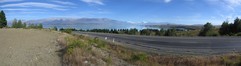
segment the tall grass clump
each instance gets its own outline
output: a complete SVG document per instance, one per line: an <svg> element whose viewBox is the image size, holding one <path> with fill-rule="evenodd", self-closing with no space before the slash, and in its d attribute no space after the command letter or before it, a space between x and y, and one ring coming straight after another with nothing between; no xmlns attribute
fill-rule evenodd
<svg viewBox="0 0 241 66"><path fill-rule="evenodd" d="M72 28L67 28L65 29L61 28L60 31L63 32L71 34L73 30Z"/></svg>
<svg viewBox="0 0 241 66"><path fill-rule="evenodd" d="M70 54L73 52L73 49L78 47L79 48L83 48L87 46L88 45L83 42L77 39L70 39L68 44L67 47L67 53Z"/></svg>
<svg viewBox="0 0 241 66"><path fill-rule="evenodd" d="M89 43L92 44L93 44L98 48L102 48L103 49L107 48L107 45L106 44L108 43L101 40L99 38L95 38L93 39L89 39Z"/></svg>
<svg viewBox="0 0 241 66"><path fill-rule="evenodd" d="M132 55L132 56L131 60L134 61L146 61L147 59L147 54L143 53L140 53L136 54Z"/></svg>

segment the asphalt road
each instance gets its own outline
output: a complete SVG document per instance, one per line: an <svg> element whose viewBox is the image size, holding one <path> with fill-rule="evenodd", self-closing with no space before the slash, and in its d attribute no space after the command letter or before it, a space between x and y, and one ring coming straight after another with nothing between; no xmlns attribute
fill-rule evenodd
<svg viewBox="0 0 241 66"><path fill-rule="evenodd" d="M88 35L92 37L97 37L101 39L117 43L128 47L149 52L153 52L161 54L185 54L204 55L223 54L228 53L237 52L241 52L241 37L169 37L151 36L146 36L128 35L116 34L102 33L84 32L73 32L76 34L81 34Z"/></svg>

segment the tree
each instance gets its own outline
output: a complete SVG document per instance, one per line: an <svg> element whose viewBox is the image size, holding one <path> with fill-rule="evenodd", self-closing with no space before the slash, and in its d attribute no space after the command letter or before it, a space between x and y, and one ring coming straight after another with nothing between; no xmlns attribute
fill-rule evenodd
<svg viewBox="0 0 241 66"><path fill-rule="evenodd" d="M127 34L133 35L137 35L138 33L138 31L135 27L134 29L130 29L129 33Z"/></svg>
<svg viewBox="0 0 241 66"><path fill-rule="evenodd" d="M214 27L211 23L207 22L204 26L199 33L199 36L216 36L218 34L214 32Z"/></svg>
<svg viewBox="0 0 241 66"><path fill-rule="evenodd" d="M234 21L233 30L234 33L238 33L240 30L241 32L241 30L238 29L241 29L241 27L238 25L241 24L241 20L237 17Z"/></svg>
<svg viewBox="0 0 241 66"><path fill-rule="evenodd" d="M43 28L43 25L42 24L38 24L38 28L41 29Z"/></svg>
<svg viewBox="0 0 241 66"><path fill-rule="evenodd" d="M158 36L164 36L165 35L165 31L163 28L155 34Z"/></svg>
<svg viewBox="0 0 241 66"><path fill-rule="evenodd" d="M25 24L24 22L22 25L22 28L26 28L27 26L26 22Z"/></svg>
<svg viewBox="0 0 241 66"><path fill-rule="evenodd" d="M176 36L176 29L174 28L170 29L168 29L165 34L165 36Z"/></svg>
<svg viewBox="0 0 241 66"><path fill-rule="evenodd" d="M6 17L4 11L1 11L0 14L0 28L5 27L7 27L7 22Z"/></svg>
<svg viewBox="0 0 241 66"><path fill-rule="evenodd" d="M56 31L58 31L58 29L55 25L52 29Z"/></svg>
<svg viewBox="0 0 241 66"><path fill-rule="evenodd" d="M140 32L141 35L151 35L151 31L148 29L142 29Z"/></svg>
<svg viewBox="0 0 241 66"><path fill-rule="evenodd" d="M220 30L219 28L219 33L222 35L228 35L230 32L230 27L228 21L224 21L223 24L222 23Z"/></svg>
<svg viewBox="0 0 241 66"><path fill-rule="evenodd" d="M17 19L14 19L12 23L12 28L17 28Z"/></svg>
<svg viewBox="0 0 241 66"><path fill-rule="evenodd" d="M237 17L234 23L235 27L237 32L235 33L237 33L241 32L241 19L240 19Z"/></svg>
<svg viewBox="0 0 241 66"><path fill-rule="evenodd" d="M17 24L17 28L22 28L23 24L22 26L22 21L20 20L18 20Z"/></svg>

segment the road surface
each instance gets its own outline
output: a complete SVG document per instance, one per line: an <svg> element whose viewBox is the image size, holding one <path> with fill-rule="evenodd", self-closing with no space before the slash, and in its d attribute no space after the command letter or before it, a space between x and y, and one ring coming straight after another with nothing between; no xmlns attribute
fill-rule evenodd
<svg viewBox="0 0 241 66"><path fill-rule="evenodd" d="M121 44L129 47L132 48L149 52L153 52L161 54L188 54L207 55L220 54L236 52L240 52L241 50L241 37L169 37L151 36L144 36L128 35L116 34L102 33L84 32L73 32L76 34L81 34L88 35L92 37L97 37L101 39L117 43L121 43Z"/></svg>

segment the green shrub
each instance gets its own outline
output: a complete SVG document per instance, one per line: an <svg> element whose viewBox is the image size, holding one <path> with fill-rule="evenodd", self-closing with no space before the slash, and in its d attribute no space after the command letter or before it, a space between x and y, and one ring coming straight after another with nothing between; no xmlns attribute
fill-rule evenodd
<svg viewBox="0 0 241 66"><path fill-rule="evenodd" d="M95 38L94 37L93 42L96 43L98 48L106 48L106 42L103 41L97 38Z"/></svg>
<svg viewBox="0 0 241 66"><path fill-rule="evenodd" d="M69 42L67 48L67 53L70 54L73 52L73 49L79 47L79 48L83 48L87 46L87 44L86 44L81 41L77 39L69 39Z"/></svg>
<svg viewBox="0 0 241 66"><path fill-rule="evenodd" d="M60 31L63 32L71 34L72 33L72 29L70 28L65 29L61 28Z"/></svg>
<svg viewBox="0 0 241 66"><path fill-rule="evenodd" d="M136 61L146 61L147 59L147 55L144 53L138 53L140 54L136 54L132 55L131 60L135 62Z"/></svg>
<svg viewBox="0 0 241 66"><path fill-rule="evenodd" d="M53 30L58 31L58 28L55 26L50 29Z"/></svg>
<svg viewBox="0 0 241 66"><path fill-rule="evenodd" d="M107 66L110 66L111 62L112 64L112 59L109 55L109 57L103 59L107 64Z"/></svg>
<svg viewBox="0 0 241 66"><path fill-rule="evenodd" d="M206 36L219 36L219 33L214 31L208 31L206 34Z"/></svg>
<svg viewBox="0 0 241 66"><path fill-rule="evenodd" d="M241 36L241 32L239 33L237 33L236 36Z"/></svg>

